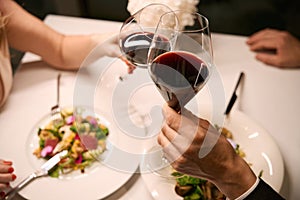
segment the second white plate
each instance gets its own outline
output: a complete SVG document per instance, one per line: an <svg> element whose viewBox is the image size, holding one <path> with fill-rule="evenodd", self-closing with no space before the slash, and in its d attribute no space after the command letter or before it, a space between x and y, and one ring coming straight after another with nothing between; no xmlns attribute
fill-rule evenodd
<svg viewBox="0 0 300 200"><path fill-rule="evenodd" d="M263 179L269 184L277 191L279 191L281 187L283 179L284 173L284 167L283 160L281 154L277 145L269 133L243 113L235 110L236 111L232 111L225 125L233 134L235 142L239 144L241 149L245 152L246 155L245 160L250 163L251 163L251 167L257 175L258 175L261 170L263 171L262 179ZM165 199L182 200L182 198L175 193L175 180L168 180L160 177L152 173L143 173L142 176L146 184L148 189L152 195L154 199Z"/></svg>

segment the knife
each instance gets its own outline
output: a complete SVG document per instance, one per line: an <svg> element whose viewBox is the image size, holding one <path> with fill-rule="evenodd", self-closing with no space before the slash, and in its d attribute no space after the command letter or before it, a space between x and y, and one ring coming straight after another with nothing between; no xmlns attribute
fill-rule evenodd
<svg viewBox="0 0 300 200"><path fill-rule="evenodd" d="M236 92L241 81L244 75L244 72L241 72L237 82L234 90L229 102L227 106L224 114L227 116L230 112L237 98Z"/></svg>
<svg viewBox="0 0 300 200"><path fill-rule="evenodd" d="M41 166L40 170L38 170L35 172L31 174L25 179L18 184L18 185L13 188L7 193L3 199L8 200L12 199L18 192L31 182L36 179L40 177L46 176L51 169L58 164L63 157L67 155L68 151L67 150L61 151L63 152L58 153Z"/></svg>

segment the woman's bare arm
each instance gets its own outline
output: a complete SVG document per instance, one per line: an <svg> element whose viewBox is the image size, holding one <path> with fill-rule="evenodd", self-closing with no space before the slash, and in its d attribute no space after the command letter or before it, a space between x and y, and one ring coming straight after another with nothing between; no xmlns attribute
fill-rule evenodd
<svg viewBox="0 0 300 200"><path fill-rule="evenodd" d="M0 0L0 10L4 16L7 16L7 22L6 27L9 45L14 48L24 52L28 51L41 56L43 60L44 60L55 67L67 70L77 69L86 56L98 43L93 39L91 35L81 35L67 36L54 30L45 24L39 19L35 17L23 9L18 4L11 0Z"/></svg>

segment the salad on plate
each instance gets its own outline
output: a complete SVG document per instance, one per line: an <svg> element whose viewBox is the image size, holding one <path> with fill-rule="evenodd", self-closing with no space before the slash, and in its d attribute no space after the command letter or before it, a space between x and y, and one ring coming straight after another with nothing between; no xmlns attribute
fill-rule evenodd
<svg viewBox="0 0 300 200"><path fill-rule="evenodd" d="M80 107L62 109L60 113L62 117L58 124L50 119L49 123L43 127L39 127L37 133L39 140L38 148L35 149L33 153L38 159L43 159L47 160L63 150L68 150L68 154L52 169L49 175L53 177L58 177L62 174L66 174L79 169L83 174L86 168L90 166L97 161L99 156L106 150L106 142L109 132L108 126L97 117L91 114L86 114L84 108Z"/></svg>
<svg viewBox="0 0 300 200"><path fill-rule="evenodd" d="M225 200L226 196L220 192L216 186L210 182L206 180L200 178L196 178L188 175L182 174L176 171L175 170L172 174L176 179L175 190L176 194L180 196L185 200ZM244 152L240 147L239 144L236 144L233 139L233 134L228 129L224 127L220 127L216 126L216 128L220 130L221 134L223 134L232 145L238 155L244 158L246 156ZM262 170L259 175L260 177L262 174ZM249 165L251 165L250 162Z"/></svg>

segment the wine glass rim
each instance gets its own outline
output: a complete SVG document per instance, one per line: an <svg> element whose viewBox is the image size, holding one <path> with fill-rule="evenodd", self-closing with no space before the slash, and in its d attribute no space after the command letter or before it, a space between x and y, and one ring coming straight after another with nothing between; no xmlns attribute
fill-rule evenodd
<svg viewBox="0 0 300 200"><path fill-rule="evenodd" d="M185 13L199 17L197 18L199 19L203 19L205 23L204 26L196 30L181 30L181 28L178 23L178 21L177 21L177 25L175 31L181 32L184 33L193 33L197 32L202 31L209 28L209 21L207 17L197 12L192 12L184 10L180 10L180 9L178 10L172 10L161 15L159 22L160 21L164 18L162 17L164 17L170 14L175 14L176 18L177 16L177 20L178 20L178 15L175 13L183 12L181 13Z"/></svg>
<svg viewBox="0 0 300 200"><path fill-rule="evenodd" d="M161 3L150 3L146 5L141 8L128 17L123 23L120 29L120 33L123 27L125 27L133 21L136 20L134 21L140 20L136 18L136 15L148 7L153 6L163 6L169 10L169 11L164 12L160 17L165 14L173 11L168 5ZM146 28L141 26L139 23L136 23L136 24L139 28L142 33L149 32L145 29L147 29L147 26ZM151 40L152 38L149 37ZM119 38L120 40L120 35ZM149 36L145 36L147 37ZM160 21L160 18L159 19Z"/></svg>
<svg viewBox="0 0 300 200"><path fill-rule="evenodd" d="M163 6L169 10L162 14L163 16L166 13L174 11L169 7L169 6L163 3L149 3L147 4L141 8L139 9L127 18L124 23L128 21L132 21L130 20L135 19L135 16L139 13L146 9L147 8L151 6Z"/></svg>
<svg viewBox="0 0 300 200"><path fill-rule="evenodd" d="M132 14L131 16L133 16L145 9L150 6L163 6L167 8L168 9L170 10L165 13L172 11L172 10L168 5L161 3L149 3L147 4Z"/></svg>

